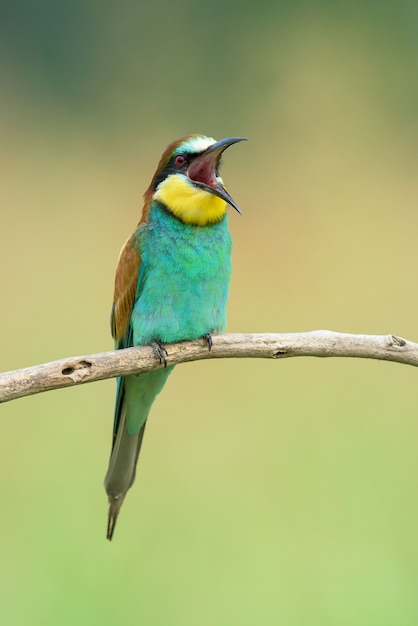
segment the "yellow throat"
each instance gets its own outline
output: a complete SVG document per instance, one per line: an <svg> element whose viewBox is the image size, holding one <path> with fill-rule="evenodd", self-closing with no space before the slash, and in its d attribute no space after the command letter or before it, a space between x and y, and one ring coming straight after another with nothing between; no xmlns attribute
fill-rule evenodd
<svg viewBox="0 0 418 626"><path fill-rule="evenodd" d="M197 187L183 174L172 174L165 179L158 187L154 195L154 199L162 203L177 217L186 224L199 226L203 226L219 222L224 216L226 212L226 204L224 200L205 190Z"/></svg>

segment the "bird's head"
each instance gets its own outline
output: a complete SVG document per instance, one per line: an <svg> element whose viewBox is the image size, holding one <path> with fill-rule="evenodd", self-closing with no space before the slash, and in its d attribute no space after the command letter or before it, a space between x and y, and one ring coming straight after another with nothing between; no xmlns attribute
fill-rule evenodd
<svg viewBox="0 0 418 626"><path fill-rule="evenodd" d="M224 187L223 181L219 173L221 157L225 149L235 143L246 140L240 137L225 138L219 141L202 135L190 135L170 144L163 154L150 186L145 195L146 204L156 201L162 204L179 219L187 224L202 226L218 222L225 216L227 203L240 213L239 208Z"/></svg>

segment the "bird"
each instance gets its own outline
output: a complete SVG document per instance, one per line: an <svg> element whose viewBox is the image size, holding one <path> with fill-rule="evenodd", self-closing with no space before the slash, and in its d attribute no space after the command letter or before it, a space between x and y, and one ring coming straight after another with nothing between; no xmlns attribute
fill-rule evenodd
<svg viewBox="0 0 418 626"><path fill-rule="evenodd" d="M136 229L127 240L121 250L116 271L111 319L111 329L116 349L150 344L163 367L136 375L123 376L117 379L112 445L108 469L104 482L109 504L107 531L107 539L112 540L119 513L127 492L133 483L147 419L153 402L164 386L174 366L167 365L165 344L179 341L203 338L210 350L212 346L212 334L224 331L226 324L226 309L231 271L231 238L228 223L227 205L241 214L239 207L226 190L220 172L221 158L227 147L247 139L243 137L229 137L218 141L205 135L192 134L172 142L164 152L149 186L145 193L142 215Z"/></svg>

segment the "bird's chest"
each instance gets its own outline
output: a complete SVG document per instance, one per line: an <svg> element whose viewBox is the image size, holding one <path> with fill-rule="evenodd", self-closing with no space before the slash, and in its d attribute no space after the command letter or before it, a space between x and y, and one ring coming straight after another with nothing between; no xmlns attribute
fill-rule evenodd
<svg viewBox="0 0 418 626"><path fill-rule="evenodd" d="M142 265L138 283L137 297L132 317L135 344L147 343L155 338L167 342L196 338L210 332L224 330L226 323L226 308L231 268L231 241L226 218L218 224L205 227L187 226L159 211L152 221L142 229L138 240L141 252Z"/></svg>

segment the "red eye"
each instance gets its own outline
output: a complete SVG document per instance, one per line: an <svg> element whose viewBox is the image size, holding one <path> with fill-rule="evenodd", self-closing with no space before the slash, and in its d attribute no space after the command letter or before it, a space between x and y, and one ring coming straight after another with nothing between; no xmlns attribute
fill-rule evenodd
<svg viewBox="0 0 418 626"><path fill-rule="evenodd" d="M183 167L186 162L186 160L184 156L182 155L177 155L175 158L175 162L176 166L181 167Z"/></svg>

